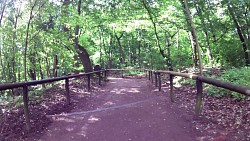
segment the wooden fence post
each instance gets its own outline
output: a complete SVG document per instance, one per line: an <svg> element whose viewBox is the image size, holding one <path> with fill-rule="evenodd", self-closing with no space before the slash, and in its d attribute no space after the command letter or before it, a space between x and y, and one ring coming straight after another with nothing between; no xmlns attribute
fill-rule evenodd
<svg viewBox="0 0 250 141"><path fill-rule="evenodd" d="M161 79L160 72L157 73L158 77L158 82L159 80L158 84L159 82L159 91L161 91Z"/></svg>
<svg viewBox="0 0 250 141"><path fill-rule="evenodd" d="M148 71L149 79L150 81L151 77L151 73L152 72Z"/></svg>
<svg viewBox="0 0 250 141"><path fill-rule="evenodd" d="M101 72L98 72L99 85L101 85Z"/></svg>
<svg viewBox="0 0 250 141"><path fill-rule="evenodd" d="M90 91L90 74L87 74L88 84L88 91Z"/></svg>
<svg viewBox="0 0 250 141"><path fill-rule="evenodd" d="M153 71L151 71L151 81L153 84Z"/></svg>
<svg viewBox="0 0 250 141"><path fill-rule="evenodd" d="M107 81L107 70L105 68L104 75L104 81Z"/></svg>
<svg viewBox="0 0 250 141"><path fill-rule="evenodd" d="M203 94L202 93L203 91L202 82L197 76L196 81L196 85L197 91L196 100L195 113L197 117L201 114L202 110L202 100Z"/></svg>
<svg viewBox="0 0 250 141"><path fill-rule="evenodd" d="M170 94L171 102L174 102L174 98L173 89L173 75L171 74L169 74L170 88Z"/></svg>
<svg viewBox="0 0 250 141"><path fill-rule="evenodd" d="M70 103L70 97L69 84L69 78L66 78L65 81L66 97L66 99L68 106Z"/></svg>
<svg viewBox="0 0 250 141"><path fill-rule="evenodd" d="M107 76L110 76L110 70L107 70Z"/></svg>
<svg viewBox="0 0 250 141"><path fill-rule="evenodd" d="M121 70L122 75L121 73L123 79L124 76L123 75L123 70Z"/></svg>
<svg viewBox="0 0 250 141"><path fill-rule="evenodd" d="M24 113L26 124L26 129L29 133L31 129L30 117L29 115L28 102L28 86L24 86L23 89L23 95L24 109Z"/></svg>
<svg viewBox="0 0 250 141"><path fill-rule="evenodd" d="M155 76L155 87L159 86L157 85L158 83L157 76L157 72L156 71L154 72Z"/></svg>

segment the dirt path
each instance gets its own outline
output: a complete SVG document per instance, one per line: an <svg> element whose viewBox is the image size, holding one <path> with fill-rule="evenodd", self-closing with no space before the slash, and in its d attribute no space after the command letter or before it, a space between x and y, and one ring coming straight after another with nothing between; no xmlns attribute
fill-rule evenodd
<svg viewBox="0 0 250 141"><path fill-rule="evenodd" d="M53 122L38 140L43 141L67 141L71 140L78 141L151 141L192 141L196 140L195 132L192 130L191 121L183 117L184 111L183 111L172 104L167 96L162 92L158 92L156 88L152 86L150 82L145 79L109 78L109 82L101 90L90 95L88 99L83 102L76 103L76 108L69 113L51 116Z"/></svg>

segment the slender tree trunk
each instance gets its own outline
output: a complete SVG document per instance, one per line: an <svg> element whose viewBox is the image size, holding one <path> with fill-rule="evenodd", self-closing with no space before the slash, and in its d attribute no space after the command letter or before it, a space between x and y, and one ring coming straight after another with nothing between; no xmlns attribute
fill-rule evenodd
<svg viewBox="0 0 250 141"><path fill-rule="evenodd" d="M15 17L14 27L13 36L13 41L12 46L13 54L16 54L16 50L17 46L16 47L17 37L17 33L16 29L17 31L17 25L19 12ZM12 58L12 67L13 73L12 71L13 75L13 80L12 78L13 82L16 82L16 67L15 69L16 64L15 59L15 55L13 55Z"/></svg>
<svg viewBox="0 0 250 141"><path fill-rule="evenodd" d="M37 53L38 58L39 68L40 78L41 80L44 79L44 74L43 73L42 66L41 55L40 57ZM42 87L45 88L45 84L42 84Z"/></svg>
<svg viewBox="0 0 250 141"><path fill-rule="evenodd" d="M99 58L99 63L101 67L102 65L102 45L103 47L102 40L102 34L100 37L100 42L99 53L100 51Z"/></svg>
<svg viewBox="0 0 250 141"><path fill-rule="evenodd" d="M141 68L141 41L139 41L138 44L138 60L139 68Z"/></svg>
<svg viewBox="0 0 250 141"><path fill-rule="evenodd" d="M29 54L30 66L29 73L30 77L32 80L36 80L36 53L31 51L30 56Z"/></svg>
<svg viewBox="0 0 250 141"><path fill-rule="evenodd" d="M124 64L125 60L124 61L123 48L121 44L121 41L120 41L124 33L123 31L122 33L118 38L118 36L116 33L115 36L116 37L119 47L120 59L120 63L123 64Z"/></svg>
<svg viewBox="0 0 250 141"><path fill-rule="evenodd" d="M192 16L191 16L188 5L187 4L186 0L180 0L181 3L184 9L184 13L185 13L187 17L187 21L189 25L190 25L192 30L191 31L193 37L195 41L196 49L198 54L199 64L200 71L200 75L203 75L203 68L202 59L200 51L199 41L198 38L195 26L193 22Z"/></svg>
<svg viewBox="0 0 250 141"><path fill-rule="evenodd" d="M55 53L53 61L53 77L57 77L58 75L57 76L58 62L58 57Z"/></svg>
<svg viewBox="0 0 250 141"><path fill-rule="evenodd" d="M2 44L2 48L0 48L0 61L2 69L3 80L4 78L5 82L9 82L7 80L6 72L5 63L3 60L4 59L2 51L4 47L4 44ZM4 35L2 39L4 42L5 38Z"/></svg>
<svg viewBox="0 0 250 141"><path fill-rule="evenodd" d="M178 31L176 38L176 48L179 48L179 33Z"/></svg>
<svg viewBox="0 0 250 141"><path fill-rule="evenodd" d="M108 68L111 68L112 66L112 58L111 60L112 56L112 52L111 48L113 47L113 37L114 36L110 35L110 44L108 50Z"/></svg>
<svg viewBox="0 0 250 141"><path fill-rule="evenodd" d="M50 68L50 63L48 58L48 54L46 54L45 63L46 61L46 67L47 77L50 78L51 77Z"/></svg>
<svg viewBox="0 0 250 141"><path fill-rule="evenodd" d="M171 47L170 41L167 35L166 37L166 41L167 55L168 58L167 61L168 70L172 71L173 70L172 66L171 55L171 51L170 47Z"/></svg>
<svg viewBox="0 0 250 141"><path fill-rule="evenodd" d="M142 3L145 9L146 9L150 19L153 25L154 29L154 31L156 39L156 43L159 49L161 55L165 60L166 58L166 60L168 67L168 68L172 68L172 65L169 64L171 64L170 61L171 63L168 53L166 54L164 53L164 49L162 49L160 42L160 38L157 32L157 28L156 19L154 17L154 15L153 15L151 10L149 6L148 5L146 0L141 0Z"/></svg>
<svg viewBox="0 0 250 141"><path fill-rule="evenodd" d="M250 63L248 52L247 46L242 30L237 20L234 12L232 7L229 7L232 5L228 5L228 9L231 17L237 30L238 35L242 44L242 48L244 53L245 63L247 67L248 65L249 67Z"/></svg>
<svg viewBox="0 0 250 141"><path fill-rule="evenodd" d="M197 64L198 61L197 56L196 49L194 45L193 37L191 32L188 32L189 37L190 41L191 49L192 47L192 63L194 68L198 66L198 62Z"/></svg>
<svg viewBox="0 0 250 141"><path fill-rule="evenodd" d="M33 11L37 3L37 0L35 0L35 1L32 7L31 8L29 18L27 25L26 34L25 42L24 55L24 80L27 81L27 52L29 40L29 32L31 21L33 17Z"/></svg>
<svg viewBox="0 0 250 141"><path fill-rule="evenodd" d="M207 27L206 28L207 24L205 22L203 14L201 9L199 5L197 3L196 8L196 10L198 14L198 15L200 18L203 29L204 36L206 40L206 54L208 58L209 63L212 65L213 65L213 60L210 48L210 43L208 34Z"/></svg>
<svg viewBox="0 0 250 141"><path fill-rule="evenodd" d="M21 65L21 60L22 59L18 58L18 64L19 62L18 69L18 82L22 81L21 80L21 68L20 63Z"/></svg>
<svg viewBox="0 0 250 141"><path fill-rule="evenodd" d="M0 21L0 26L1 28L1 24L5 10L6 6L6 0L4 0L0 3L2 3L1 6L2 11L1 9Z"/></svg>
<svg viewBox="0 0 250 141"><path fill-rule="evenodd" d="M210 48L210 43L209 39L208 34L205 30L204 32L204 36L206 40L206 54L211 65L213 65L213 59L212 54Z"/></svg>

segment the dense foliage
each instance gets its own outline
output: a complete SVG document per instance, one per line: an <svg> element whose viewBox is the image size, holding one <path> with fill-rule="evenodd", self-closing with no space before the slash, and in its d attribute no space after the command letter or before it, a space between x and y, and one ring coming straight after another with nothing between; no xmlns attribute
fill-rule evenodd
<svg viewBox="0 0 250 141"><path fill-rule="evenodd" d="M250 4L249 0L220 0L216 1L206 0L187 1L185 0L175 1L163 0L131 0L127 1L115 0L107 0L103 1L93 0L88 0L84 1L80 0L32 0L28 1L18 0L2 0L0 5L0 83L13 82L35 79L40 79L62 75L76 71L91 71L91 67L96 64L100 64L103 67L109 68L126 67L166 69L167 67L180 68L184 66L213 65L233 67L241 67L249 64L249 52L250 40L249 36L250 14L249 10ZM199 51L201 57L199 60Z"/></svg>
<svg viewBox="0 0 250 141"><path fill-rule="evenodd" d="M223 72L219 79L223 80L224 81L231 82L237 84L244 85L249 87L250 85L250 68L248 67L245 67L241 68L235 68L227 70ZM219 97L226 96L232 97L237 99L241 99L245 98L245 96L239 93L235 92L230 92L229 90L221 89L223 88L214 87L210 85L208 89L208 94Z"/></svg>

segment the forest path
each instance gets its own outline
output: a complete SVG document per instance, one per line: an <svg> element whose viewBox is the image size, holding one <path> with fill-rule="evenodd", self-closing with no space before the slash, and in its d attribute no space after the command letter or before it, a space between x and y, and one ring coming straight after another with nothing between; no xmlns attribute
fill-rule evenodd
<svg viewBox="0 0 250 141"><path fill-rule="evenodd" d="M191 121L183 117L184 111L171 103L166 93L158 91L149 81L144 78L139 79L117 78L109 78L109 81L99 91L91 93L91 94L87 101L78 102L76 108L69 113L52 116L53 122L39 139L41 141L51 141L55 140L66 141L72 140L73 141L142 141L192 141L196 140L196 135L194 131L192 131Z"/></svg>

